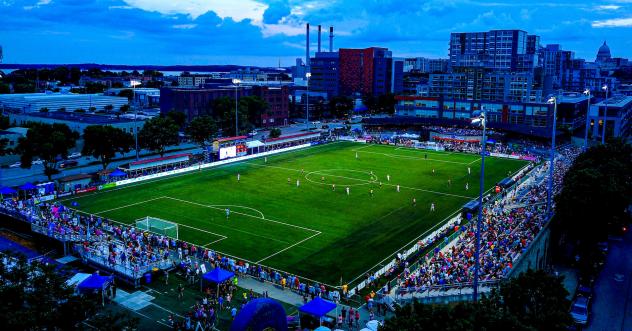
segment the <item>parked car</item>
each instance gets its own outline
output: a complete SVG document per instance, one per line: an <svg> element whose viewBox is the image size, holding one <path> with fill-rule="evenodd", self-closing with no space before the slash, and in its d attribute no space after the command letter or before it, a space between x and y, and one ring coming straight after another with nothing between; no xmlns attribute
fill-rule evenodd
<svg viewBox="0 0 632 331"><path fill-rule="evenodd" d="M589 299L582 296L578 296L573 303L571 309L571 315L576 324L582 325L586 325L588 321L588 311Z"/></svg>
<svg viewBox="0 0 632 331"><path fill-rule="evenodd" d="M69 155L69 159L74 159L79 158L83 155L82 154L78 152L74 152L76 153L73 153Z"/></svg>
<svg viewBox="0 0 632 331"><path fill-rule="evenodd" d="M33 160L32 163L34 165L40 165L44 163L44 161L40 159L36 159L38 160Z"/></svg>
<svg viewBox="0 0 632 331"><path fill-rule="evenodd" d="M593 290L589 285L585 285L580 283L577 288L577 290L576 292L577 296L581 296L586 298L590 300L591 299L593 294Z"/></svg>
<svg viewBox="0 0 632 331"><path fill-rule="evenodd" d="M74 160L66 160L62 162L59 167L63 169L64 168L73 167L78 165L78 161Z"/></svg>
<svg viewBox="0 0 632 331"><path fill-rule="evenodd" d="M21 166L21 162L16 162L10 165L9 164L9 168L17 168Z"/></svg>

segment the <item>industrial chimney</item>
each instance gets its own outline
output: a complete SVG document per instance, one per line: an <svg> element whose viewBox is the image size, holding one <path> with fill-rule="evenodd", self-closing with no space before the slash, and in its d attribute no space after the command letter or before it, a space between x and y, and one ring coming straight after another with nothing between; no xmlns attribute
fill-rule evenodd
<svg viewBox="0 0 632 331"><path fill-rule="evenodd" d="M309 68L310 62L310 27L308 22L306 25L306 59L305 63Z"/></svg>
<svg viewBox="0 0 632 331"><path fill-rule="evenodd" d="M333 36L334 38L333 31L333 26L330 26L329 43L329 52L333 52Z"/></svg>
<svg viewBox="0 0 632 331"><path fill-rule="evenodd" d="M317 46L318 52L321 52L321 25L318 25L318 48Z"/></svg>

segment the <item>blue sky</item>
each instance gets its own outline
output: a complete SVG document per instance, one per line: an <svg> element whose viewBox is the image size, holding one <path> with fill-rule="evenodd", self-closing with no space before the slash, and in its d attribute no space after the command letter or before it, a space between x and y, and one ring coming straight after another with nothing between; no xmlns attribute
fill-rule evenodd
<svg viewBox="0 0 632 331"><path fill-rule="evenodd" d="M382 46L392 49L395 57L415 56L446 57L450 32L484 31L491 29L522 29L541 36L542 44L557 43L576 52L576 56L592 60L603 40L607 40L614 56L632 58L632 0L586 1L492 0L488 1L468 0L244 0L0 0L0 45L4 46L4 63L68 63L85 62L123 64L231 64L276 66L280 59L282 66L290 66L296 57L304 56L304 24L309 21L312 26L312 51L316 48L315 26L322 23L324 32L331 24L335 27L334 48ZM323 33L323 44L327 45L328 37Z"/></svg>

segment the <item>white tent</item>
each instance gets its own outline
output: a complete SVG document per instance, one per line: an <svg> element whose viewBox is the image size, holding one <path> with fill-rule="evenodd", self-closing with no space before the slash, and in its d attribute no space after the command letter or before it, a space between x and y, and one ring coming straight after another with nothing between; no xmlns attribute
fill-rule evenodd
<svg viewBox="0 0 632 331"><path fill-rule="evenodd" d="M87 278L90 277L90 274L84 273L78 273L71 277L70 279L66 280L66 284L69 286L75 287L76 286L82 282Z"/></svg>

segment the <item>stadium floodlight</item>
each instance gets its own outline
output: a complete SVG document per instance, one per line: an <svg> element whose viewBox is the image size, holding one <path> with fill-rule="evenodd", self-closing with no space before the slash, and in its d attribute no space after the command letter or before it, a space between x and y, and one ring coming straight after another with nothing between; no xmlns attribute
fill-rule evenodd
<svg viewBox="0 0 632 331"><path fill-rule="evenodd" d="M605 144L606 129L607 121L608 101L608 84L603 84L602 89L605 93L605 105L603 115L603 127L601 143Z"/></svg>
<svg viewBox="0 0 632 331"><path fill-rule="evenodd" d="M557 100L557 98L552 96L553 97L550 97L547 101L548 104L556 104Z"/></svg>
<svg viewBox="0 0 632 331"><path fill-rule="evenodd" d="M553 110L551 141L550 155L549 174L548 182L547 203L546 208L547 216L551 217L550 216L552 212L552 206L553 184L553 177L555 165L555 154L556 132L556 120L557 116L558 96L551 96L546 103L554 105Z"/></svg>
<svg viewBox="0 0 632 331"><path fill-rule="evenodd" d="M141 82L137 80L131 80L130 82L130 86L134 87L142 84L141 83Z"/></svg>
<svg viewBox="0 0 632 331"><path fill-rule="evenodd" d="M585 129L584 150L586 150L588 145L588 138L589 118L590 108L591 94L591 90L588 88L586 88L583 93L583 94L587 96L587 107L585 125Z"/></svg>
<svg viewBox="0 0 632 331"><path fill-rule="evenodd" d="M306 100L306 132L308 132L310 127L309 120L309 81L311 77L311 72L308 72L305 74L306 78L306 89L307 93Z"/></svg>
<svg viewBox="0 0 632 331"><path fill-rule="evenodd" d="M236 79L232 79L232 83L234 84L235 88L235 136L237 136L239 135L238 126L238 89L241 82L241 81L242 80L234 78Z"/></svg>
<svg viewBox="0 0 632 331"><path fill-rule="evenodd" d="M236 79L232 79L232 83L235 85L239 85L241 82L241 80L239 79L234 78Z"/></svg>
<svg viewBox="0 0 632 331"><path fill-rule="evenodd" d="M478 211L478 215L476 223L475 242L475 265L473 287L473 299L475 303L478 299L478 286L480 267L480 253L481 233L480 229L482 224L482 213L483 205L485 162L486 147L487 143L486 138L486 115L485 108L482 106L480 112L476 112L475 115L478 114L476 118L472 119L472 124L480 124L483 128L481 146L481 167L479 187L479 195L478 200L479 204Z"/></svg>

